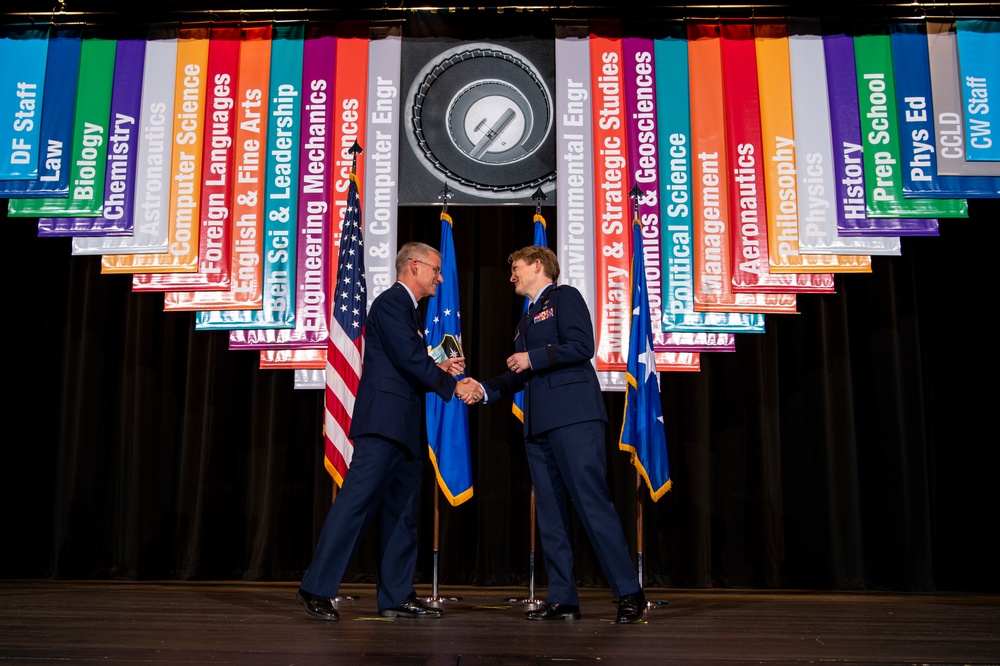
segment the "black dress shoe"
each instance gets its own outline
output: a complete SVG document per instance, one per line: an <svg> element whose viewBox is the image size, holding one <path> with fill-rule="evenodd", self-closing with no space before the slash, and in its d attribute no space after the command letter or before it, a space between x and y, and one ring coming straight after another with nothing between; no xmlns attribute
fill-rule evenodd
<svg viewBox="0 0 1000 666"><path fill-rule="evenodd" d="M443 611L439 609L427 607L418 600L415 595L411 595L406 601L393 607L384 609L379 609L378 613L382 617L401 617L427 619L433 619L441 617Z"/></svg>
<svg viewBox="0 0 1000 666"><path fill-rule="evenodd" d="M646 607L646 600L643 592L641 589L638 593L623 596L619 601L617 615L615 622L617 624L625 624L638 622L643 618Z"/></svg>
<svg viewBox="0 0 1000 666"><path fill-rule="evenodd" d="M319 619L331 621L339 620L339 613L334 607L333 600L327 597L319 596L311 594L301 589L299 589L296 595L296 600L304 605L306 610L310 615Z"/></svg>
<svg viewBox="0 0 1000 666"><path fill-rule="evenodd" d="M576 620L580 619L579 607L575 605L562 604L556 603L547 603L535 610L525 613L526 619L536 621L561 620Z"/></svg>

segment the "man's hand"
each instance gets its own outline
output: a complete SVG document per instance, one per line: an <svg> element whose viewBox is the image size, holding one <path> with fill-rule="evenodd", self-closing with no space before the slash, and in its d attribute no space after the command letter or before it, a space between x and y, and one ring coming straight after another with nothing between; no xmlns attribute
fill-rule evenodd
<svg viewBox="0 0 1000 666"><path fill-rule="evenodd" d="M483 399L484 395L479 382L472 378L466 377L457 384L456 388L455 395L464 402L469 405L474 404Z"/></svg>
<svg viewBox="0 0 1000 666"><path fill-rule="evenodd" d="M465 357L456 357L452 358L449 358L437 364L441 369L449 373L453 377L457 377L464 373L465 369Z"/></svg>

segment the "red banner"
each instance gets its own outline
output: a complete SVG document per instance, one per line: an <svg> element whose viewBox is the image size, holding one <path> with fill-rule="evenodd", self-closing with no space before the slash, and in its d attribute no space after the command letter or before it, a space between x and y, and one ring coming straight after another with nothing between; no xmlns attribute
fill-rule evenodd
<svg viewBox="0 0 1000 666"><path fill-rule="evenodd" d="M591 26L590 45L594 156L596 301L596 364L599 371L626 371L627 361L624 352L630 320L630 259L629 255L631 220L628 178L624 78L620 25L615 21L592 21Z"/></svg>

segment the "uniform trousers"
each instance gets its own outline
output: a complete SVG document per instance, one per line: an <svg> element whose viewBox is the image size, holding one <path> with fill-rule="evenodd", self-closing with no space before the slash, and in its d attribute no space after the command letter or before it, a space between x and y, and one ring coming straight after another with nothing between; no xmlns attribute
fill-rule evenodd
<svg viewBox="0 0 1000 666"><path fill-rule="evenodd" d="M636 568L632 561L619 517L611 498L606 476L605 422L593 420L552 429L541 436L525 438L525 448L535 493L539 528L548 582L547 602L579 606L570 529L571 523L571 502L576 509L614 596L618 598L624 595L637 593L641 589Z"/></svg>
<svg viewBox="0 0 1000 666"><path fill-rule="evenodd" d="M312 563L302 578L300 588L312 594L332 598L337 597L344 575L369 525L374 520L377 526L377 554L376 571L377 605L379 609L390 608L404 602L414 592L413 579L417 556L416 516L423 465L422 459L416 458L400 444L376 436L361 436L354 439L354 451L348 472L327 516L316 547Z"/></svg>

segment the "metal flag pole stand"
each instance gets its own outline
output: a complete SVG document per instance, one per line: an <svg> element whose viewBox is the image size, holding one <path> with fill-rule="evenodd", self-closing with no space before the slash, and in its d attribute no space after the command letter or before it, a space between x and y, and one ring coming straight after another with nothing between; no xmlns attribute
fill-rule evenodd
<svg viewBox="0 0 1000 666"><path fill-rule="evenodd" d="M356 140L348 151L352 156L351 174L356 176L357 156L364 151ZM335 602L348 601L353 601L361 598L360 595L339 595L335 598ZM338 493L339 486L334 482L332 490L332 496L331 503L335 500ZM330 319L332 322L332 315Z"/></svg>
<svg viewBox="0 0 1000 666"><path fill-rule="evenodd" d="M530 505L529 528L530 532L529 541L529 585L527 598L509 598L505 601L511 603L521 603L533 605L542 605L544 601L535 597L535 555L536 521L535 491L533 485L530 492ZM532 194L532 199L536 202L535 217L540 218L542 202L547 198L540 187ZM540 244L540 238L536 236L535 243ZM542 233L536 224L536 233Z"/></svg>
<svg viewBox="0 0 1000 666"><path fill-rule="evenodd" d="M433 565L432 592L430 597L425 598L425 602L434 602L457 601L461 600L461 597L443 597L439 595L439 532L440 517L439 508L440 491L435 492L434 505L433 554Z"/></svg>
<svg viewBox="0 0 1000 666"><path fill-rule="evenodd" d="M508 598L506 601L510 603L518 603L540 605L545 602L535 597L535 546L536 524L535 492L532 485L530 496L530 516L529 520L530 528L529 563L529 585L527 598Z"/></svg>
<svg viewBox="0 0 1000 666"><path fill-rule="evenodd" d="M431 602L458 601L462 597L441 597L439 594L439 538L440 520L439 503L441 492L439 488L434 497L433 547L432 593L430 597L425 598L424 601ZM443 212L447 213L448 204L448 200L454 196L446 182L437 197L443 201Z"/></svg>
<svg viewBox="0 0 1000 666"><path fill-rule="evenodd" d="M643 528L643 506L644 488L643 479L637 468L636 473L636 537L637 559L637 570L640 587L644 589L644 556L643 545L644 541ZM629 193L633 203L634 219L638 219L639 198L644 193L636 184ZM647 611L655 607L669 604L664 600L646 600ZM641 248L633 248L633 251L641 251Z"/></svg>
<svg viewBox="0 0 1000 666"><path fill-rule="evenodd" d="M637 509L637 525L636 529L637 539L637 552L638 576L641 588L645 588L644 582L644 561L643 544L644 540L643 531L643 502L644 486L642 477L637 470L636 475L637 483L636 487ZM648 611L658 606L665 606L669 603L665 600L653 600L647 599L646 605Z"/></svg>

